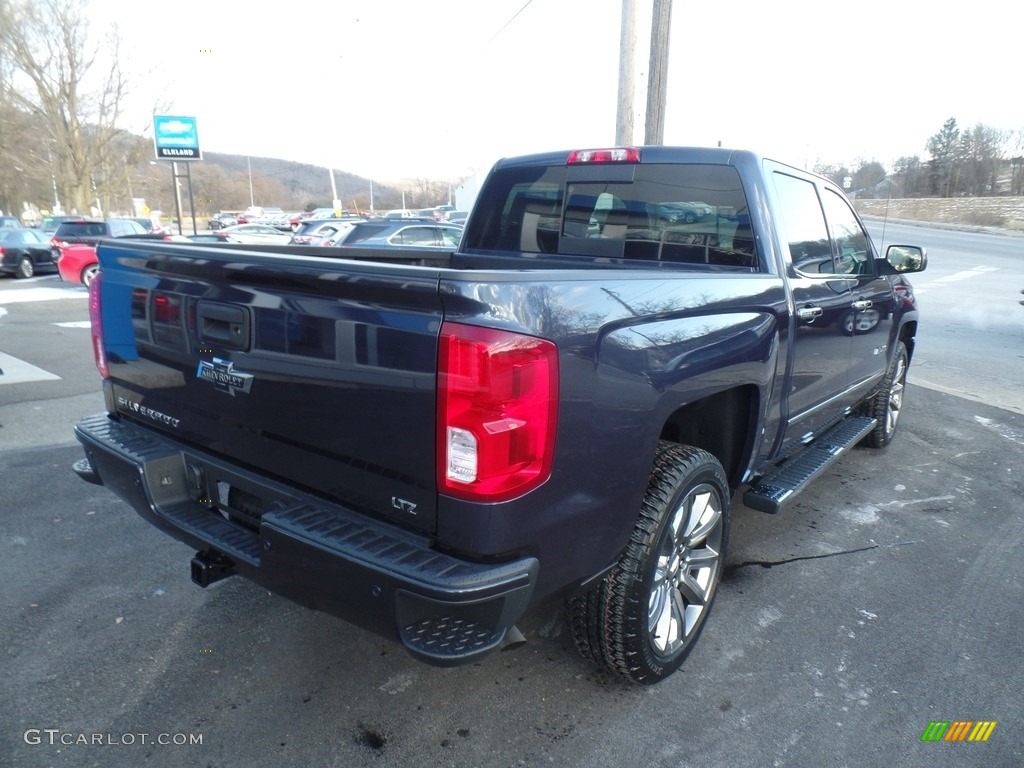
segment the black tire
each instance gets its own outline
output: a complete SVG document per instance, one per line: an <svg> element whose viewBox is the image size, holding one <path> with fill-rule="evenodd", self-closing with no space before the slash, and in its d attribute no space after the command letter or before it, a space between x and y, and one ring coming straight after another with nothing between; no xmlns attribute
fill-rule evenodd
<svg viewBox="0 0 1024 768"><path fill-rule="evenodd" d="M577 649L586 658L638 684L653 684L665 679L680 667L702 631L723 571L729 528L729 489L722 465L712 455L700 449L663 442L659 446L641 509L630 542L616 565L593 590L568 600L569 623Z"/></svg>
<svg viewBox="0 0 1024 768"><path fill-rule="evenodd" d="M571 598L567 602L567 610L568 622L576 649L584 659L599 666L605 666L602 653L602 638L599 629L600 624L598 620L601 607L601 590L603 581L589 591Z"/></svg>
<svg viewBox="0 0 1024 768"><path fill-rule="evenodd" d="M908 355L906 347L902 342L897 342L892 361L880 388L863 406L862 413L875 418L878 422L874 430L861 441L863 445L875 448L883 448L891 442L895 434L903 408L908 362Z"/></svg>
<svg viewBox="0 0 1024 768"><path fill-rule="evenodd" d="M28 256L24 256L19 263L16 275L17 278L31 278L35 273L33 261Z"/></svg>

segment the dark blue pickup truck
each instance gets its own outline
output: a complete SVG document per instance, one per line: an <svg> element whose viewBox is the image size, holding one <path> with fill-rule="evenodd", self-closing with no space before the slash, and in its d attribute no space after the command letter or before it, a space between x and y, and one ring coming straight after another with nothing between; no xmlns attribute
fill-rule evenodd
<svg viewBox="0 0 1024 768"><path fill-rule="evenodd" d="M748 152L651 146L559 152L502 160L487 177L456 252L350 248L339 259L318 248L107 242L98 249L102 273L90 290L93 345L106 399L106 413L84 418L75 431L87 454L74 468L84 479L106 485L154 525L193 548L191 578L202 587L237 572L277 593L396 639L420 660L444 666L470 662L520 636L514 624L537 601L564 597L576 645L586 658L639 683L656 683L678 668L703 628L724 567L732 498L772 514L853 445L886 446L896 431L919 318L907 273L925 269L924 249L896 244L880 255L844 194L827 180Z"/></svg>

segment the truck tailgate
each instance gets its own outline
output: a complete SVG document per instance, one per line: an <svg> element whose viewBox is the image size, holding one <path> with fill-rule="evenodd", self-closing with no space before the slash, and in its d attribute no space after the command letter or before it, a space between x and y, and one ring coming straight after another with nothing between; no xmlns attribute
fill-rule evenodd
<svg viewBox="0 0 1024 768"><path fill-rule="evenodd" d="M437 522L434 447L437 340L442 313L436 269L287 255L268 255L193 246L113 244L100 246L102 319L114 405L122 416L336 502L375 516L390 518L421 531L433 532Z"/></svg>

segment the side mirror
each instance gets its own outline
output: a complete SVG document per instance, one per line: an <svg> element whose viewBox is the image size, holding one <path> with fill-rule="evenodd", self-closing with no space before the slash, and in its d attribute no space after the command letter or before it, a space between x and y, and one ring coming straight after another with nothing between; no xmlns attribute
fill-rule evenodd
<svg viewBox="0 0 1024 768"><path fill-rule="evenodd" d="M903 245L890 245L886 252L886 260L896 272L901 273L921 272L927 267L927 257L925 249L917 246Z"/></svg>

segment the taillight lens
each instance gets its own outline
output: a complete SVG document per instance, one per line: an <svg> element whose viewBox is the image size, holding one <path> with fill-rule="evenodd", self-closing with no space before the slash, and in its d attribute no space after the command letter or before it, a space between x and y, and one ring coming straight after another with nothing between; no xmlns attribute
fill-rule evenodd
<svg viewBox="0 0 1024 768"><path fill-rule="evenodd" d="M552 342L523 334L446 322L442 325L439 350L438 409L438 482L442 493L468 500L490 502L504 501L534 489L550 477L556 433L558 388L558 350Z"/></svg>
<svg viewBox="0 0 1024 768"><path fill-rule="evenodd" d="M102 279L102 273L97 273L93 278L88 288L89 313L91 328L91 334L95 364L102 378L106 379L110 377L107 358L103 336L100 291Z"/></svg>

